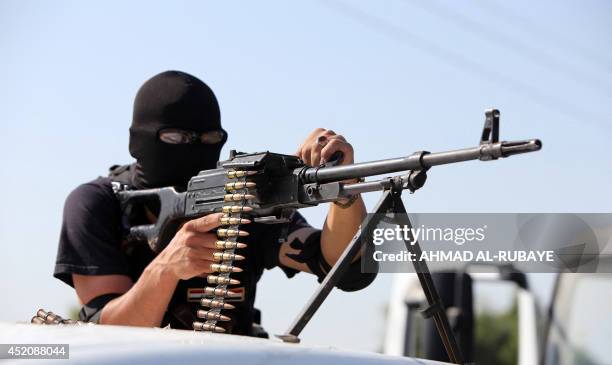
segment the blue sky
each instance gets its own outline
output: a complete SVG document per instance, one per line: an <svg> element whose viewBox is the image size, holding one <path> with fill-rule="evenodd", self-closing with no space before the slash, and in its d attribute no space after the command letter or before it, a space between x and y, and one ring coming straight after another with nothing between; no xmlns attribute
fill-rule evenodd
<svg viewBox="0 0 612 365"><path fill-rule="evenodd" d="M320 126L342 133L354 144L357 161L403 156L422 149L434 151L473 146L478 140L486 108L494 106L501 110L501 139L541 138L545 143L541 153L490 163L469 163L432 169L427 186L417 193L404 198L408 209L414 212L609 212L612 201L612 160L609 150L612 103L611 2L602 1L523 1L479 0L426 2L413 0L365 1L157 2L5 1L0 1L0 142L2 203L0 207L0 243L4 259L0 269L0 290L8 294L0 307L0 320L28 320L39 306L64 314L76 301L71 289L51 277L61 219L63 200L75 186L105 173L109 165L131 161L127 149L132 100L138 87L150 76L168 69L179 69L200 77L214 89L221 105L223 125L231 133L223 155L230 149L292 153L310 130ZM304 342L374 350L378 346L384 306L392 277L382 275L365 291L349 294L334 292L303 335ZM315 279L304 275L288 281L277 269L265 274L257 296L266 328L273 333L282 332L315 288ZM325 207L306 209L303 214L315 225L323 223ZM549 279L536 279L542 297L546 297ZM378 197L369 193L365 201L371 208Z"/></svg>

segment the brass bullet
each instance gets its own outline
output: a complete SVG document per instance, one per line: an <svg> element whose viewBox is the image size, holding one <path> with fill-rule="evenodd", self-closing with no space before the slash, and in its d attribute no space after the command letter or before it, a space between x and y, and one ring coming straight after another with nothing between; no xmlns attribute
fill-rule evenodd
<svg viewBox="0 0 612 365"><path fill-rule="evenodd" d="M214 259L220 261L227 261L234 260L238 261L243 260L246 258L244 256L230 253L218 252L214 252L213 255Z"/></svg>
<svg viewBox="0 0 612 365"><path fill-rule="evenodd" d="M225 188L226 190L230 190L249 189L256 187L256 183L246 181L248 182L233 182L225 184Z"/></svg>
<svg viewBox="0 0 612 365"><path fill-rule="evenodd" d="M215 242L215 248L218 249L237 249L246 248L247 246L246 244L238 242L226 241L225 241L220 240Z"/></svg>
<svg viewBox="0 0 612 365"><path fill-rule="evenodd" d="M246 176L251 176L256 174L258 172L256 171L236 170L231 170L227 172L227 177L231 179L236 178L238 178Z"/></svg>
<svg viewBox="0 0 612 365"><path fill-rule="evenodd" d="M204 323L195 321L194 320L193 325L194 330L201 331L208 331L217 333L221 333L225 332L225 329L221 327L206 323Z"/></svg>
<svg viewBox="0 0 612 365"><path fill-rule="evenodd" d="M223 217L221 218L220 219L220 223L223 225L232 225L247 224L251 223L251 221L247 219L238 218L232 217Z"/></svg>
<svg viewBox="0 0 612 365"><path fill-rule="evenodd" d="M228 194L224 195L224 201L227 202L234 201L238 201L251 200L255 198L255 196L250 194Z"/></svg>
<svg viewBox="0 0 612 365"><path fill-rule="evenodd" d="M212 308L230 309L234 309L236 307L228 303L224 303L224 301L222 300L218 300L206 298L202 298L200 302L201 306Z"/></svg>
<svg viewBox="0 0 612 365"><path fill-rule="evenodd" d="M228 317L219 313L220 312L207 311L203 310L199 309L196 314L198 318L204 319L206 320L227 321L232 320Z"/></svg>
<svg viewBox="0 0 612 365"><path fill-rule="evenodd" d="M217 229L217 236L220 237L230 237L245 236L249 236L248 232L234 229Z"/></svg>
<svg viewBox="0 0 612 365"><path fill-rule="evenodd" d="M252 207L246 206L224 206L222 209L223 213L235 213L246 212L250 212L254 209Z"/></svg>
<svg viewBox="0 0 612 365"><path fill-rule="evenodd" d="M43 319L47 319L46 318L48 315L48 313L42 309L40 309L36 312L36 316L37 316ZM53 312L48 312L51 313Z"/></svg>
<svg viewBox="0 0 612 365"><path fill-rule="evenodd" d="M205 287L205 295L210 296L216 296L230 298L238 298L242 296L242 294L240 293L233 292L228 289L217 288L211 287Z"/></svg>
<svg viewBox="0 0 612 365"><path fill-rule="evenodd" d="M31 320L31 323L36 324L45 324L45 320L42 318L37 316L33 316Z"/></svg>
<svg viewBox="0 0 612 365"><path fill-rule="evenodd" d="M227 273L233 273L240 272L244 271L241 268L235 267L231 265L219 264L211 264L210 266L212 271L216 272Z"/></svg>
<svg viewBox="0 0 612 365"><path fill-rule="evenodd" d="M211 275L207 275L207 281L209 284L224 285L236 285L240 284L240 281L227 277Z"/></svg>
<svg viewBox="0 0 612 365"><path fill-rule="evenodd" d="M60 316L50 311L46 312L40 308L37 312L37 316L41 318L48 324L57 324L61 323L64 319Z"/></svg>

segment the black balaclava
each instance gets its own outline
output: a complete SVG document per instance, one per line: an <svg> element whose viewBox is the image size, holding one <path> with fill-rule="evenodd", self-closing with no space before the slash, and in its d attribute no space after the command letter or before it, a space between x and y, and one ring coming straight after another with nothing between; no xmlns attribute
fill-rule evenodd
<svg viewBox="0 0 612 365"><path fill-rule="evenodd" d="M166 71L151 78L142 85L135 98L132 124L130 128L129 152L137 160L132 177L132 184L138 189L168 186L175 186L184 189L189 179L201 170L215 168L225 139L218 144L210 145L200 143L192 144L168 144L161 141L158 136L160 130L166 128L176 128L199 132L221 129L219 105L213 92L204 82L193 76L179 71Z"/></svg>

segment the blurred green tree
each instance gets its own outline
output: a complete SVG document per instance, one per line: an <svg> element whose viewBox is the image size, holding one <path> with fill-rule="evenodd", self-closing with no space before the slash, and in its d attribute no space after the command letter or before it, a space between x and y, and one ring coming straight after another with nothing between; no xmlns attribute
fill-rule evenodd
<svg viewBox="0 0 612 365"><path fill-rule="evenodd" d="M476 316L475 340L475 359L478 364L516 365L518 360L518 312L516 303L515 302L509 311L499 314L494 313L486 310Z"/></svg>

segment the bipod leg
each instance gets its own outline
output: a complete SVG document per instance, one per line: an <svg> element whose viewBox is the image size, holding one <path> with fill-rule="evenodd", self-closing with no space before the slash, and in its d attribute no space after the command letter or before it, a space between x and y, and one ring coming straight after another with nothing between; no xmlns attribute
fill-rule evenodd
<svg viewBox="0 0 612 365"><path fill-rule="evenodd" d="M446 314L446 310L433 281L427 263L420 260L422 252L419 244L412 235L412 225L408 216L404 205L401 199L401 190L392 193L392 209L396 214L394 220L398 225L407 227L410 233L411 238L411 242L404 241L407 249L412 255L414 268L428 303L428 307L422 312L426 318L432 317L438 332L440 336L450 361L457 364L464 364L463 356L452 331Z"/></svg>
<svg viewBox="0 0 612 365"><path fill-rule="evenodd" d="M334 287L342 277L357 254L361 251L363 242L362 235L365 232L369 232L371 227L378 225L383 215L389 211L393 204L393 200L391 190L385 190L376 206L373 214L367 216L360 228L353 238L312 296L286 332L282 335L275 335L279 338L286 342L291 342L295 343L299 342L298 336L326 298Z"/></svg>

